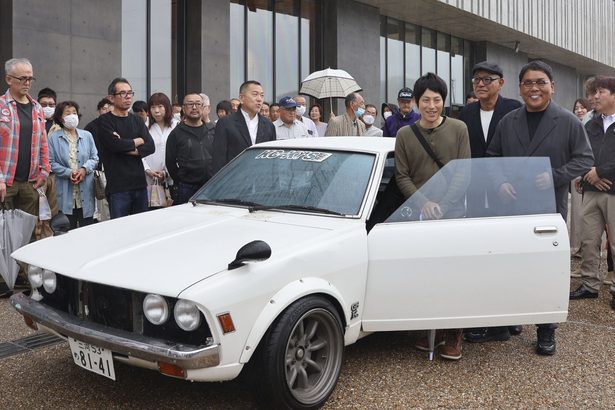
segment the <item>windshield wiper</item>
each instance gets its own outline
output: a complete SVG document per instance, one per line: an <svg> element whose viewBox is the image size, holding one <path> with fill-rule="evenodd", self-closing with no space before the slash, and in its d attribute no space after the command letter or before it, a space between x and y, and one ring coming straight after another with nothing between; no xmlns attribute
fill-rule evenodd
<svg viewBox="0 0 615 410"><path fill-rule="evenodd" d="M251 213L253 207L263 206L253 202L237 199L231 198L227 198L225 199L199 199L192 201L193 205L200 204L220 204L239 205L248 207Z"/></svg>
<svg viewBox="0 0 615 410"><path fill-rule="evenodd" d="M266 210L273 209L286 210L311 211L328 214L332 215L345 216L345 214L327 209L312 206L304 205L288 204L286 205L258 205L250 208L250 212Z"/></svg>
<svg viewBox="0 0 615 410"><path fill-rule="evenodd" d="M341 216L346 216L345 214L327 209L312 206L291 204L281 205L265 205L243 200L231 198L227 198L225 199L218 199L214 200L210 199L200 199L192 201L193 205L200 204L220 204L239 205L248 207L250 213L258 211L270 210L272 209L287 210L310 211Z"/></svg>

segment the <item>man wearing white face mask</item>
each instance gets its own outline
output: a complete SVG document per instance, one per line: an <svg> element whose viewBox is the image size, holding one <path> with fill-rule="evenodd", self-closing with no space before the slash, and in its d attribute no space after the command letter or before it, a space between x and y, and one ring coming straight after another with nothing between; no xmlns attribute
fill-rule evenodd
<svg viewBox="0 0 615 410"><path fill-rule="evenodd" d="M44 88L39 91L37 100L42 107L45 119L46 120L45 125L46 132L49 134L50 129L54 122L52 118L54 114L57 100L57 95L55 91L49 88Z"/></svg>
<svg viewBox="0 0 615 410"><path fill-rule="evenodd" d="M308 131L309 137L318 137L320 136L318 132L317 128L314 122L309 118L305 116L306 110L306 100L303 96L298 95L294 99L297 105L296 112L296 118L303 123L306 127Z"/></svg>
<svg viewBox="0 0 615 410"><path fill-rule="evenodd" d="M377 108L372 104L365 104L365 114L361 117L361 121L365 124L366 128L366 132L365 132L364 136L368 136L383 137L383 131L379 128L373 125L377 116Z"/></svg>

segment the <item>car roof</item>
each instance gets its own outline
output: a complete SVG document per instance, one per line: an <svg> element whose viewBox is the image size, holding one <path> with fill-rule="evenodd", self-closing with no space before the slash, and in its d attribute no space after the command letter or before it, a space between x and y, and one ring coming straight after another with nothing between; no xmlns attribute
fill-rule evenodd
<svg viewBox="0 0 615 410"><path fill-rule="evenodd" d="M280 148L303 149L327 149L366 152L383 153L385 154L395 150L395 138L375 137L317 137L313 138L303 138L279 140L256 144L255 148Z"/></svg>

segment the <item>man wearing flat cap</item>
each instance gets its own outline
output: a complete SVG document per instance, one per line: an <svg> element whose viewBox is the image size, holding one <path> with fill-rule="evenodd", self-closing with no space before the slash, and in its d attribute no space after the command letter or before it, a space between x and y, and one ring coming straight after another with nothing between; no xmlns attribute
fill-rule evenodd
<svg viewBox="0 0 615 410"><path fill-rule="evenodd" d="M465 106L460 113L459 119L465 123L468 128L472 158L481 158L486 156L487 148L495 132L497 124L506 114L522 105L519 101L500 96L500 92L504 84L503 70L495 63L484 61L476 64L472 71L472 80L474 93L478 100ZM497 193L488 191L484 185L479 182L470 185L467 192L467 212L469 216L489 216L489 201L495 199ZM465 336L466 341L475 342L500 341L509 339L511 334L519 334L521 327L493 327L467 330Z"/></svg>
<svg viewBox="0 0 615 410"><path fill-rule="evenodd" d="M388 118L386 120L383 129L383 137L391 137L395 138L399 129L404 126L408 125L412 125L420 119L420 115L412 110L415 105L411 88L403 87L398 93L398 102L399 110L397 111L393 110L393 114Z"/></svg>

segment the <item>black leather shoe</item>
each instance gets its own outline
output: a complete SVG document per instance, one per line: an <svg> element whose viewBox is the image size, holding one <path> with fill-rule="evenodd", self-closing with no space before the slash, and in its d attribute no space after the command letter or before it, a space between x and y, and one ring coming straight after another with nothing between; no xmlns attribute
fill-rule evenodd
<svg viewBox="0 0 615 410"><path fill-rule="evenodd" d="M483 331L465 333L464 338L465 341L473 343L481 343L493 341L505 341L510 339L510 334L507 327L491 327L489 328L484 328Z"/></svg>
<svg viewBox="0 0 615 410"><path fill-rule="evenodd" d="M554 355L556 351L555 329L543 328L539 327L537 330L537 346L536 350L537 354L542 355Z"/></svg>
<svg viewBox="0 0 615 410"><path fill-rule="evenodd" d="M611 307L614 311L615 309L615 296L614 294L611 302Z"/></svg>
<svg viewBox="0 0 615 410"><path fill-rule="evenodd" d="M523 329L521 325L516 325L518 326L508 326L508 330L510 334L510 335L514 336L518 335L522 333Z"/></svg>
<svg viewBox="0 0 615 410"><path fill-rule="evenodd" d="M595 293L588 290L582 285L574 291L570 292L569 298L570 300L585 299L593 299L598 298L598 293Z"/></svg>

